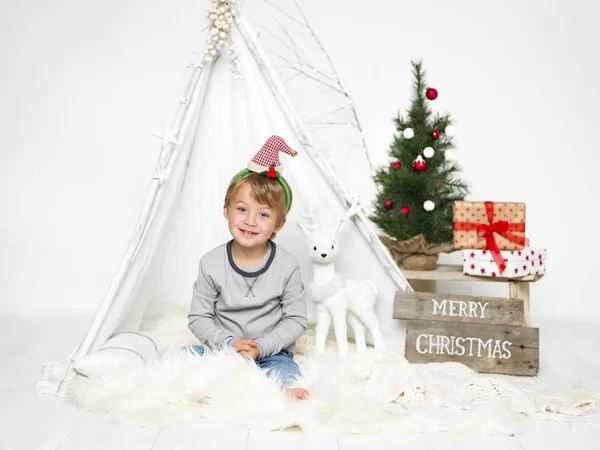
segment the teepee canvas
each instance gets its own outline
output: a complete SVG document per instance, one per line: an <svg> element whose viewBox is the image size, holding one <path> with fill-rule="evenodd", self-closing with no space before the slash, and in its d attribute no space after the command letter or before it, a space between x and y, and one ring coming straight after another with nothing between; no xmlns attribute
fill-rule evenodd
<svg viewBox="0 0 600 450"><path fill-rule="evenodd" d="M316 197L326 207L325 220L336 221L352 201L350 187L343 186L327 152L313 140L253 31L241 16L228 21L228 38L235 42L234 69L241 72L243 80L231 75L232 60L216 44L204 54L202 63L197 64L179 102L179 109L173 121L163 132L161 150L146 199L121 264L104 298L99 305L88 331L59 378L63 381L73 375L73 364L98 348L116 332L137 330L150 303L188 309L199 260L202 255L230 238L222 210L224 195L231 177L242 169L270 135L282 136L299 156L287 159L285 176L293 191L294 202L286 225L276 238L276 243L295 255L300 262L305 284L311 280L312 272L304 237L296 224L298 213L306 213ZM392 318L392 304L395 290L412 290L376 234L375 229L362 210L354 218L354 223L346 229L342 239L344 256L338 260L337 268L344 276L372 280L380 291L376 310L384 336L389 341L403 341L403 326ZM57 390L66 383L57 382Z"/></svg>

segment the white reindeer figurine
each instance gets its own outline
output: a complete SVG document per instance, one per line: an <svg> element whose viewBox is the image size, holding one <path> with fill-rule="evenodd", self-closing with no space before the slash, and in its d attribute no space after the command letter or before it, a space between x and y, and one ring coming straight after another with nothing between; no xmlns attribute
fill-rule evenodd
<svg viewBox="0 0 600 450"><path fill-rule="evenodd" d="M354 331L357 352L366 352L365 325L372 335L375 349L385 349L384 341L374 309L374 304L378 293L374 284L368 281L353 279L346 279L335 271L335 262L340 248L338 240L340 232L345 224L360 208L356 199L337 225L331 228L320 228L316 217L313 203L308 216L299 214L304 219L297 224L306 237L311 261L313 265L313 279L307 288L308 298L316 303L317 315L316 338L316 353L324 354L327 335L332 319L340 358L346 356L348 351L346 319Z"/></svg>

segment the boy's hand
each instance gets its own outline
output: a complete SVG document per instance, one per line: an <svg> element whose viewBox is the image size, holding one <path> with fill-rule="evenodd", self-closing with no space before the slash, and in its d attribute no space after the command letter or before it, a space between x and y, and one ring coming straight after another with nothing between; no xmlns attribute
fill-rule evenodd
<svg viewBox="0 0 600 450"><path fill-rule="evenodd" d="M256 343L251 339L240 338L233 341L232 346L233 349L239 352L240 351L239 349L243 347L257 347Z"/></svg>
<svg viewBox="0 0 600 450"><path fill-rule="evenodd" d="M257 360L258 359L260 355L260 351L258 347L248 347L248 350L241 350L240 349L239 354L244 357L250 357L255 360Z"/></svg>
<svg viewBox="0 0 600 450"><path fill-rule="evenodd" d="M259 357L260 351L256 343L251 339L237 339L232 343L232 348L241 355L245 357L249 356L256 360Z"/></svg>

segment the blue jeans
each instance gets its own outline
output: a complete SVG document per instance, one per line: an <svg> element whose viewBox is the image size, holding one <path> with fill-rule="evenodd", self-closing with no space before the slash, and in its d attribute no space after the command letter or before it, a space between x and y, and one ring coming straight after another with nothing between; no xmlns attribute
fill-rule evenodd
<svg viewBox="0 0 600 450"><path fill-rule="evenodd" d="M290 387L301 375L300 368L293 359L292 353L286 350L282 350L282 351L274 355L256 360L256 364L262 369L267 370L267 377L274 373L278 375L284 388ZM197 355L203 356L207 348L213 350L211 347L207 347L200 345L188 345L183 347L184 350Z"/></svg>

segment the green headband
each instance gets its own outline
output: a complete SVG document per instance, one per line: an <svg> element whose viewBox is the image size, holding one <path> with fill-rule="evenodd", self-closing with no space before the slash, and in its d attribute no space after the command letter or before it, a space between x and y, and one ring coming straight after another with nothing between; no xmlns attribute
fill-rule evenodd
<svg viewBox="0 0 600 450"><path fill-rule="evenodd" d="M284 189L286 200L286 213L289 212L290 206L290 197L289 188L286 182L282 176L278 172L274 170L274 164L269 170L260 174L270 177L268 178L276 178ZM230 182L230 185L245 174L251 173L250 169L244 169L234 176ZM272 176L271 172L273 172L277 175ZM257 171L253 173L258 173Z"/></svg>

